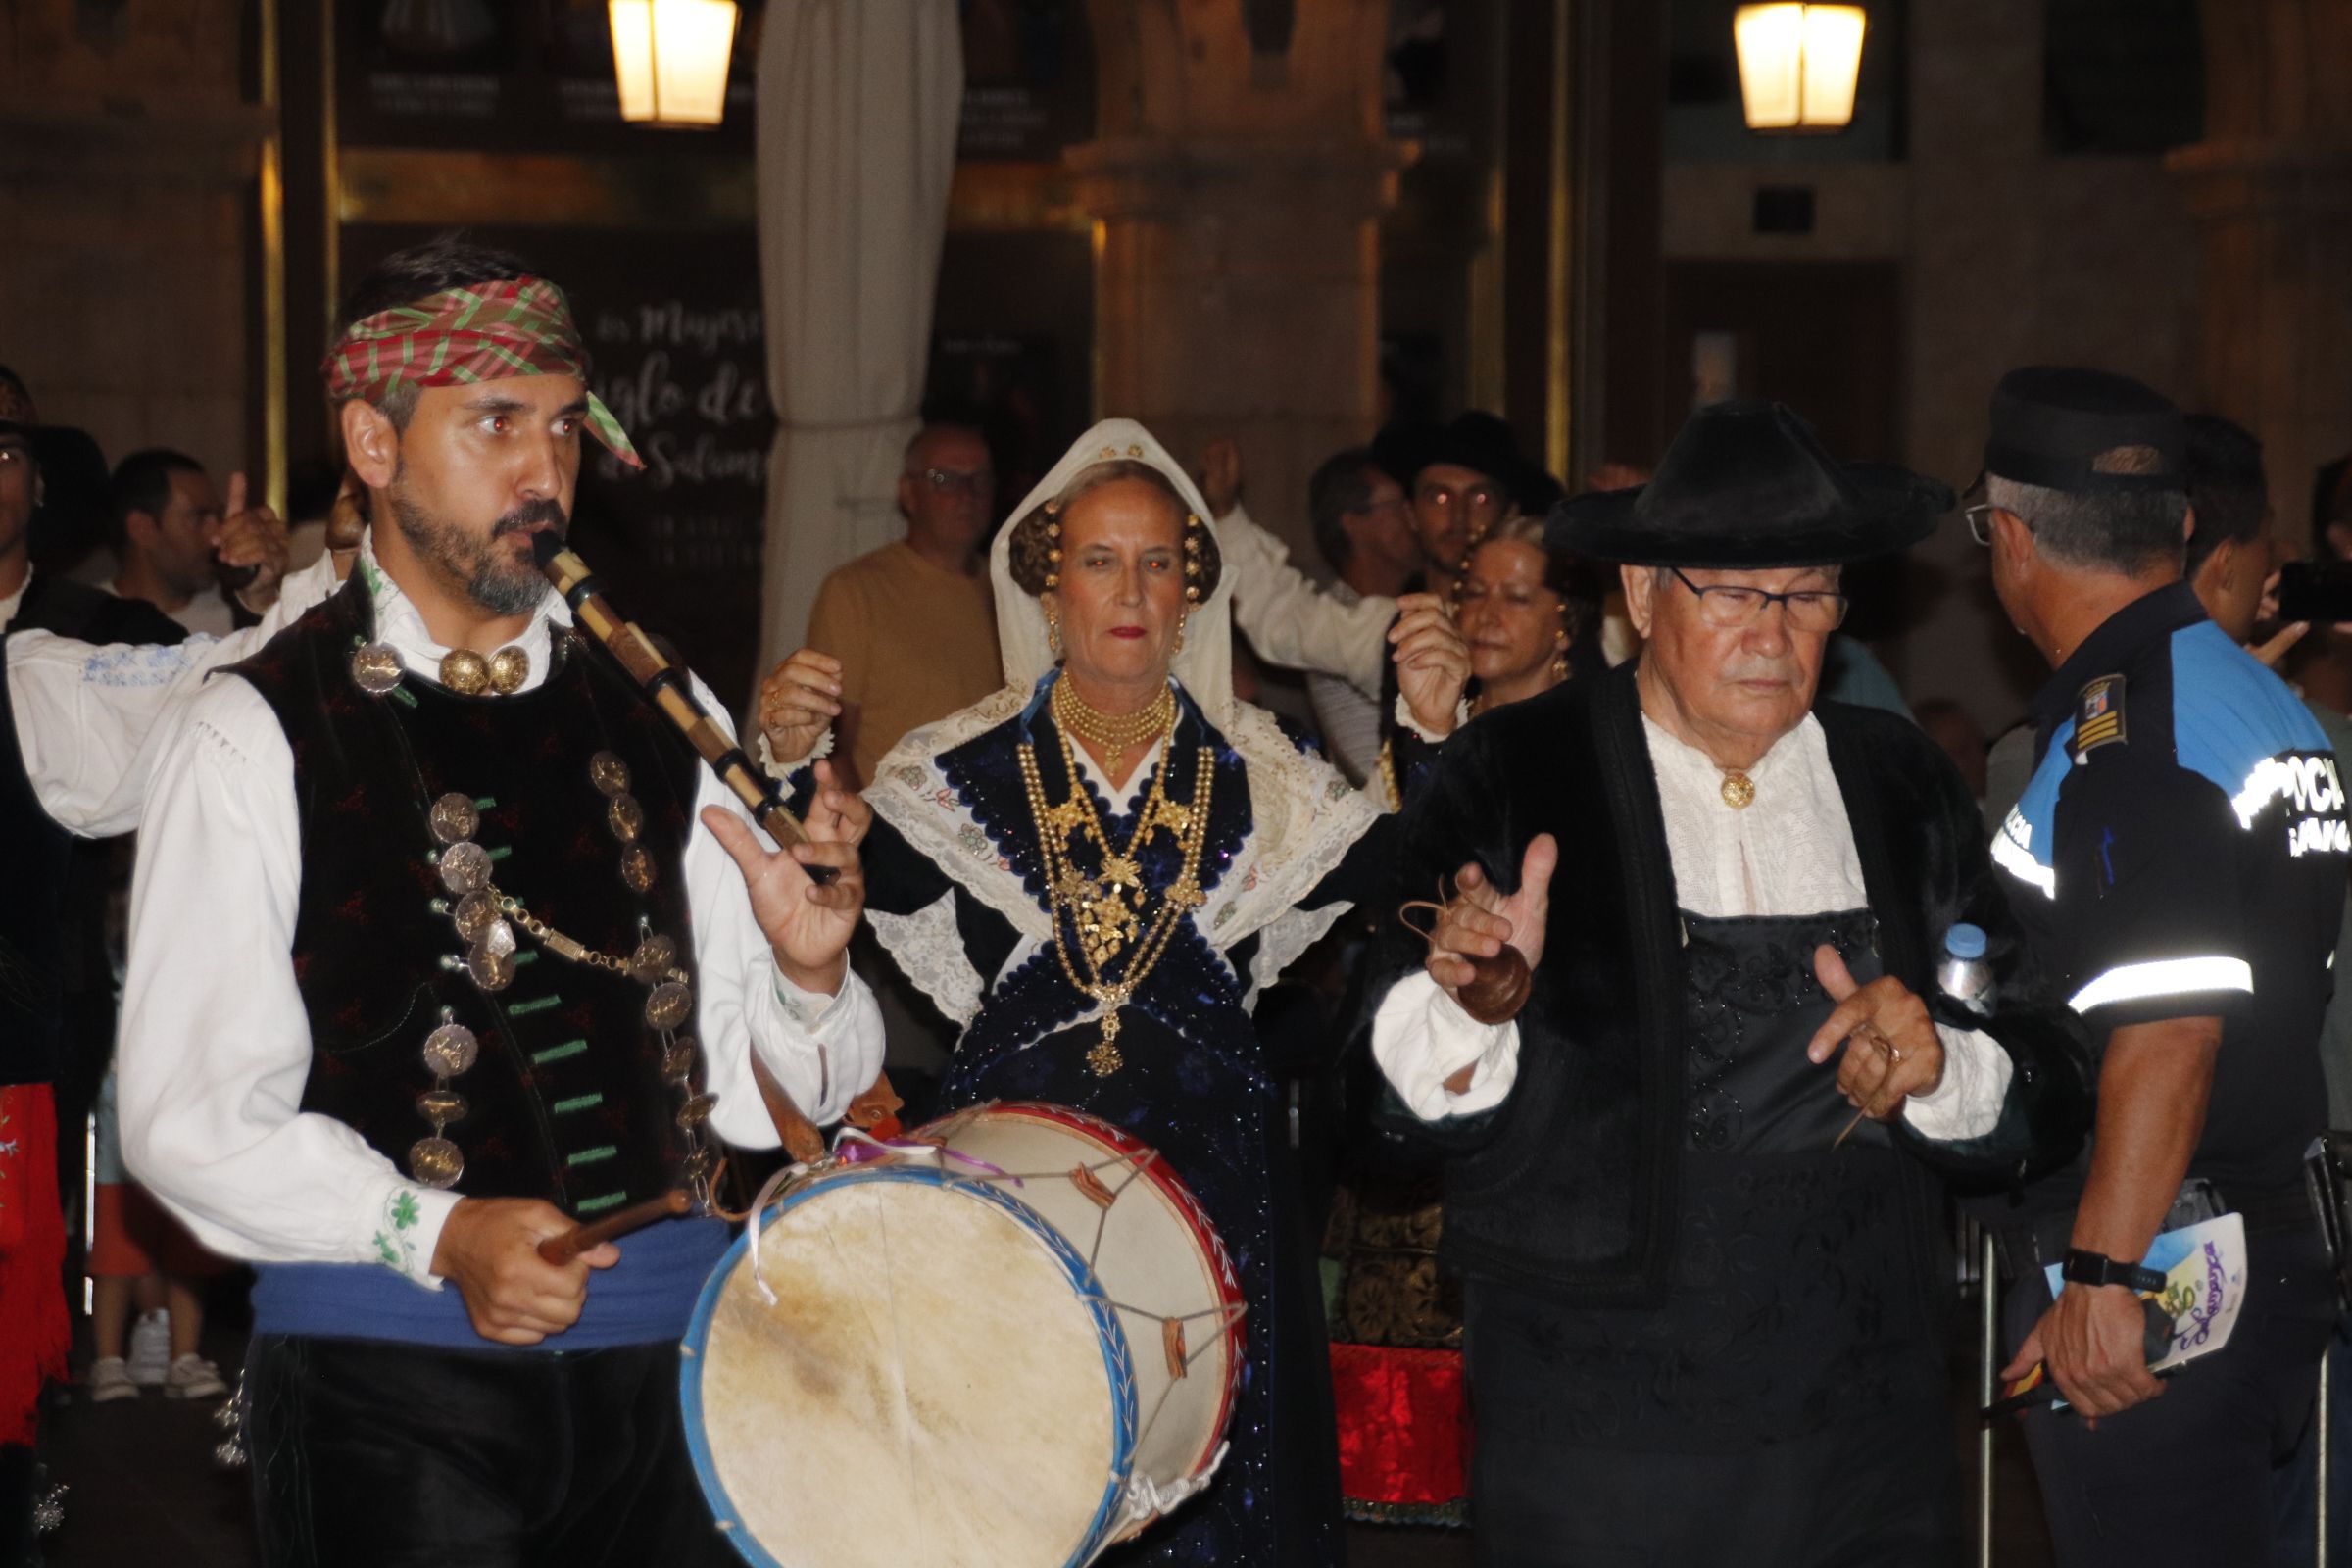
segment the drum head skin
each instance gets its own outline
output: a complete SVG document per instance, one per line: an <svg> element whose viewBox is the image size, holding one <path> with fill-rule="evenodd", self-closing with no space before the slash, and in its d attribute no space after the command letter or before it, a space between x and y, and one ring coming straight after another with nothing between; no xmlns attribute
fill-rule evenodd
<svg viewBox="0 0 2352 1568"><path fill-rule="evenodd" d="M692 1459L720 1528L757 1568L1050 1568L1086 1562L1107 1536L1136 1439L1138 1397L1125 1341L1088 1266L1053 1229L1001 1193L916 1166L835 1172L790 1194L766 1216L759 1261L778 1304L769 1306L751 1278L746 1242L740 1238L705 1287L683 1348L681 1390Z"/></svg>

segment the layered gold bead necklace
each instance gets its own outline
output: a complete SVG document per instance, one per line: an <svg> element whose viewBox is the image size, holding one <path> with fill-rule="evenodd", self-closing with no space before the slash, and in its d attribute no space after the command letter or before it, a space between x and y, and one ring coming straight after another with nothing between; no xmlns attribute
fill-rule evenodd
<svg viewBox="0 0 2352 1568"><path fill-rule="evenodd" d="M1069 792L1059 804L1048 803L1032 745L1022 742L1017 753L1039 842L1058 961L1072 987L1104 1008L1100 1038L1087 1054L1087 1065L1098 1077L1108 1077L1124 1063L1116 1044L1121 1012L1162 955L1183 915L1205 903L1198 878L1209 808L1215 756L1209 747L1198 749L1195 787L1189 805L1168 800L1163 787L1174 756L1162 756L1124 853L1118 852L1082 781L1069 736L1074 733L1117 758L1156 740L1172 742L1177 712L1171 690L1135 715L1103 715L1076 701L1065 678L1054 686L1052 710ZM1144 916L1150 901L1140 861L1140 851L1158 830L1175 837L1182 854L1181 869L1147 924ZM1091 878L1077 868L1071 857L1073 835L1096 846L1102 869ZM1074 929L1079 950L1074 959L1069 937Z"/></svg>

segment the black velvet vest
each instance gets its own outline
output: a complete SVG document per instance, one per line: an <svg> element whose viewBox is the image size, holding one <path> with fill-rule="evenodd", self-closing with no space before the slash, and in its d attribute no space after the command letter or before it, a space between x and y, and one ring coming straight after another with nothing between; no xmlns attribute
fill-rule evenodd
<svg viewBox="0 0 2352 1568"><path fill-rule="evenodd" d="M304 861L291 954L313 1035L313 1061L301 1107L345 1122L407 1173L413 1145L433 1132L416 1102L435 1083L420 1048L446 1012L479 1038L477 1062L450 1083L468 1106L444 1132L465 1156L456 1191L472 1198L535 1197L589 1216L673 1187L688 1146L675 1120L682 1092L662 1078L662 1038L644 1018L648 988L628 976L558 957L520 930L514 982L495 994L478 988L459 963L466 949L443 911L428 805L449 791L475 799L496 885L547 924L596 951L625 958L646 929L672 938L689 972L694 947L682 862L699 770L693 753L607 658L578 635L557 628L555 667L541 687L514 696L466 698L412 676L391 696L370 695L352 679L351 654L371 637L372 609L357 579L234 669L270 702L292 747ZM620 844L606 824L608 802L590 779L589 760L607 750L627 763L658 871L649 893L634 894L619 877Z"/></svg>

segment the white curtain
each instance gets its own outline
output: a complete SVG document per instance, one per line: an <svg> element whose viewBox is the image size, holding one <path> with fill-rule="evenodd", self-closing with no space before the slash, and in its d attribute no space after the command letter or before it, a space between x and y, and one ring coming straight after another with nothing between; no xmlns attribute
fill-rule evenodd
<svg viewBox="0 0 2352 1568"><path fill-rule="evenodd" d="M772 0L765 6L757 85L757 178L768 379L779 421L767 481L760 675L802 641L817 587L829 570L903 534L894 497L904 445L914 431L922 393L963 83L956 0Z"/></svg>

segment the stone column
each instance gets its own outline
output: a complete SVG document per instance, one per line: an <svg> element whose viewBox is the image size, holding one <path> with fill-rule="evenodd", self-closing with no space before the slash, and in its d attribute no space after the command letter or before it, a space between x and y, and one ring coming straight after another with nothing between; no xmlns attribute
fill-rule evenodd
<svg viewBox="0 0 2352 1568"><path fill-rule="evenodd" d="M2268 474L2281 526L2290 537L2303 538L2313 476L2320 465L2352 450L2352 98L2342 92L2341 68L2352 56L2352 0L2204 0L2208 137L2167 159L2200 235L2197 390L2203 405L2249 426L2265 443Z"/></svg>
<svg viewBox="0 0 2352 1568"><path fill-rule="evenodd" d="M1388 10L1385 0L1092 0L1090 13L1100 64L1100 139L1069 152L1083 205L1096 221L1096 410L1142 420L1187 463L1220 434L1241 441L1252 513L1313 564L1303 497L1314 465L1337 448L1368 437L1377 419L1378 222L1407 153L1382 136L1381 74Z"/></svg>

